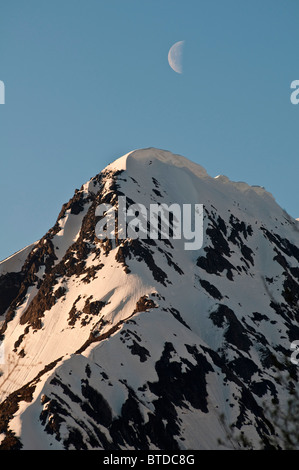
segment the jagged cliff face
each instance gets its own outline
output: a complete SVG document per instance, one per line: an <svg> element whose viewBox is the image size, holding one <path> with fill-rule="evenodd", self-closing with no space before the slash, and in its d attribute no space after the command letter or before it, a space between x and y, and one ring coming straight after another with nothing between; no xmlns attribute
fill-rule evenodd
<svg viewBox="0 0 299 470"><path fill-rule="evenodd" d="M182 157L156 149L145 149L132 152L113 163L83 186L63 208L54 227L39 241L0 264L0 321L1 347L4 354L0 380L0 449L218 449L218 439L227 440L221 417L245 434L254 447L267 446L271 435L275 432L263 405L274 399L284 407L289 393L276 379L278 371L297 381L297 367L290 362L290 342L299 339L299 243L298 222L288 216L264 189L229 181L226 177L210 178L204 169ZM117 230L115 239L100 239L96 236L97 206L106 203L117 209L119 196L125 196L128 204L204 204L203 247L186 251L183 239L119 238Z"/></svg>

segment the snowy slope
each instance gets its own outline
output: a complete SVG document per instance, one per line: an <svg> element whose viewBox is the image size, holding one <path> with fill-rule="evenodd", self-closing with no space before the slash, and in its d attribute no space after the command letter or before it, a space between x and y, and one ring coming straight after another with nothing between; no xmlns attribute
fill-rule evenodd
<svg viewBox="0 0 299 470"><path fill-rule="evenodd" d="M30 252L34 247L36 243L34 243L30 245L17 252L6 259L0 262L0 275L2 275L6 274L10 272L17 272L21 271L23 265Z"/></svg>
<svg viewBox="0 0 299 470"><path fill-rule="evenodd" d="M266 446L273 430L266 417L264 403L277 398L283 407L288 397L285 389L276 379L278 371L297 380L297 371L290 361L290 343L299 338L298 320L299 242L298 224L279 207L271 194L260 187L252 187L242 182L232 182L226 176L210 177L202 167L181 156L151 148L134 151L118 159L84 185L62 209L54 227L38 242L0 264L0 325L5 358L0 379L0 436L2 448L45 449L219 449L218 439L227 440L221 417L244 433L254 447ZM99 240L95 235L96 209L100 203L108 203L117 208L118 196L126 196L128 204L138 203L148 207L151 203L204 205L204 244L199 250L185 250L183 239L129 239Z"/></svg>

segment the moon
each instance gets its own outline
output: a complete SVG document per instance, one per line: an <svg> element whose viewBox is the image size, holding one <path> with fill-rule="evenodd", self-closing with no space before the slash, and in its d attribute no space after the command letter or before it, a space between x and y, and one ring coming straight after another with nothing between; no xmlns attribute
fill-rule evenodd
<svg viewBox="0 0 299 470"><path fill-rule="evenodd" d="M171 68L176 72L180 74L184 73L183 72L182 60L183 58L183 51L184 41L178 41L171 47L168 53L168 62Z"/></svg>

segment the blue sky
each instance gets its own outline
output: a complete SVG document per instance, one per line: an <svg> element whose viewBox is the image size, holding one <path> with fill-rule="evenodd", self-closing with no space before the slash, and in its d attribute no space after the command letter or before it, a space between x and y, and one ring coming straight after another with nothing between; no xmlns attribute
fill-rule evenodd
<svg viewBox="0 0 299 470"><path fill-rule="evenodd" d="M5 83L5 105L0 105L0 197L1 211L0 260L43 236L55 222L61 207L83 183L98 173L111 161L136 148L157 147L181 154L202 165L212 177L223 173L233 180L264 186L291 216L299 217L298 190L299 158L299 107L290 103L290 82L299 79L298 53L299 47L299 0L150 0L15 0L1 0L0 33L0 80ZM167 55L170 47L179 40L185 40L183 74L177 74L168 66Z"/></svg>

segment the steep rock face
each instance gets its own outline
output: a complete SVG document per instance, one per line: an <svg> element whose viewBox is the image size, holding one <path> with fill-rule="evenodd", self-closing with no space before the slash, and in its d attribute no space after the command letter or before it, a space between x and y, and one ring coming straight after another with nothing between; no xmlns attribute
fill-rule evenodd
<svg viewBox="0 0 299 470"><path fill-rule="evenodd" d="M275 399L283 408L289 393L277 379L278 372L295 383L298 371L290 360L290 343L299 338L299 240L298 223L287 215L264 189L230 181L225 177L210 178L203 168L180 156L156 149L145 149L132 152L117 160L75 192L73 198L63 206L56 223L41 240L0 264L0 332L5 361L1 366L0 387L0 449L219 449L218 440L227 441L221 417L249 439L254 447L269 446L269 437L278 431L270 421L263 405ZM100 204L109 204L116 210L115 219L118 224L119 197L126 197L127 208L139 203L147 208L152 204L204 205L203 247L186 251L184 238L164 238L165 229L161 220L157 238L122 238L117 226L114 239L98 239L95 227L100 220L96 210ZM176 220L170 218L172 230Z"/></svg>

